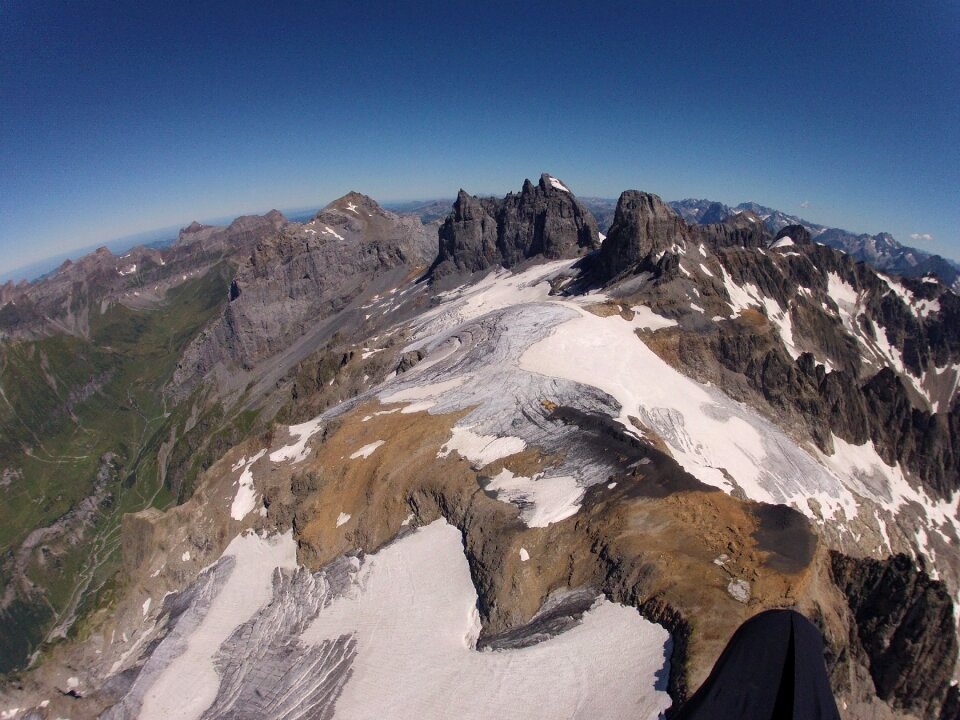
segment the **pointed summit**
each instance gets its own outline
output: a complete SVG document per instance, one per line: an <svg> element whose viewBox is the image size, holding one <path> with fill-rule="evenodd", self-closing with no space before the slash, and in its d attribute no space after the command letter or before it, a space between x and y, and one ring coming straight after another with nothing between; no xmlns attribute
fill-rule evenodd
<svg viewBox="0 0 960 720"><path fill-rule="evenodd" d="M547 259L573 258L600 246L596 221L590 213L559 180L544 172L537 185L526 179L519 193L510 193L502 199L474 197L461 190L455 203L453 211L439 231L439 252L431 273L435 277L458 273L471 273L495 266L512 267L528 259L540 256Z"/></svg>
<svg viewBox="0 0 960 720"><path fill-rule="evenodd" d="M545 191L556 190L572 194L568 187L557 178L547 173L543 173L540 178L539 185L541 189Z"/></svg>
<svg viewBox="0 0 960 720"><path fill-rule="evenodd" d="M689 237L690 230L686 223L657 195L635 190L629 190L622 193L618 201L613 223L597 257L596 272L601 279L610 279L682 241Z"/></svg>
<svg viewBox="0 0 960 720"><path fill-rule="evenodd" d="M340 211L344 213L349 213L356 217L369 217L379 215L384 215L386 212L377 202L367 195L354 191L350 191L343 196L333 201L326 206L315 217L319 217L323 214L332 211Z"/></svg>

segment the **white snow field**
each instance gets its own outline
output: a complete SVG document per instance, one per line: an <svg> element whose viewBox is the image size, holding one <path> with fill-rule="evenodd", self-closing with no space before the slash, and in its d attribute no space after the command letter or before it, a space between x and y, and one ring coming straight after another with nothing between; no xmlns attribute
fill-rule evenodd
<svg viewBox="0 0 960 720"><path fill-rule="evenodd" d="M357 719L452 718L486 720L490 718L655 718L671 704L664 687L668 632L641 617L636 610L601 600L585 615L581 624L544 642L522 649L479 651L473 649L479 629L475 595L458 530L440 519L367 558L347 592L323 609L301 638L306 644L334 639L346 632L354 632L358 648L351 675L336 705L335 717Z"/></svg>
<svg viewBox="0 0 960 720"><path fill-rule="evenodd" d="M234 472L242 466L243 470L237 482L237 492L231 507L231 516L236 520L241 520L256 507L256 493L253 483L252 465L258 461L267 451L262 450L249 459L243 458L233 467Z"/></svg>
<svg viewBox="0 0 960 720"><path fill-rule="evenodd" d="M671 327L676 322L637 305L632 322L615 315L600 318L583 307L605 299L601 294L569 299L549 295L551 278L570 271L572 261L557 261L514 274L498 269L476 284L445 293L444 302L413 322L414 340L405 350L426 350L425 362L378 389L381 403L429 399L431 414L469 409L443 450L455 449L477 465L501 455L501 439L547 449L561 429L517 421L521 406L535 409L542 400L571 404L583 410L613 415L633 435L643 434L628 418L632 415L664 440L675 460L701 481L729 492L739 490L752 500L790 504L852 545L863 546L859 533L848 525L854 516L877 532L884 542L862 550L881 556L893 551L895 529L901 545L934 556L935 546L954 545L960 493L946 501L934 500L905 480L902 468L886 465L869 443L858 448L836 441L836 455L825 456L812 446L801 445L753 409L680 373L650 350L635 332ZM789 313L752 286L738 286L725 274L733 315L747 307L765 308L792 355L797 355ZM524 479L503 477L499 499L509 502L522 499L523 518L528 524L533 514L556 519L558 505L538 511L536 505L546 501L527 487L521 499L514 486ZM582 488L607 480L594 463L579 463L574 452L555 474L567 477ZM843 283L830 279L842 317L847 323L858 298ZM938 382L952 388L960 375L945 367ZM875 356L898 367L894 354L875 351ZM576 508L578 501L573 491L566 496L564 506ZM855 454L858 465L847 460Z"/></svg>
<svg viewBox="0 0 960 720"><path fill-rule="evenodd" d="M199 718L217 696L220 680L214 664L214 656L217 650L236 628L245 622L271 599L273 592L273 575L275 568L296 568L296 546L291 533L264 538L251 532L236 536L223 554L234 559L235 563L228 579L213 599L203 618L187 639L181 653L162 671L145 694L138 717L144 720L168 720L172 718Z"/></svg>
<svg viewBox="0 0 960 720"><path fill-rule="evenodd" d="M353 719L512 718L657 718L671 703L665 688L670 647L668 632L631 609L599 599L575 628L523 649L477 651L475 645L480 629L473 586L459 531L441 519L410 533L360 562L355 558L313 575L296 569L296 545L290 533L266 538L250 532L233 539L224 555L233 561L219 582L207 582L188 613L195 616L160 645L143 677L151 680L126 707L144 720L250 717L250 708L236 706L236 691L289 710L283 717L307 717L333 709L332 717ZM317 686L331 677L332 688L317 705ZM330 661L327 649L347 646L348 651Z"/></svg>

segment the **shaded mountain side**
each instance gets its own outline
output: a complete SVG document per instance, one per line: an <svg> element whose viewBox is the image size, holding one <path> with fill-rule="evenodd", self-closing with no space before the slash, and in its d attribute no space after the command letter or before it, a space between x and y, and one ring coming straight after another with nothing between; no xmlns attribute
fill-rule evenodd
<svg viewBox="0 0 960 720"><path fill-rule="evenodd" d="M927 573L915 567L913 559L899 554L882 561L850 558L831 552L831 575L844 594L856 623L851 627L850 648L852 653L865 659L879 697L893 705L927 718L943 717L941 710L947 703L958 652L955 614L952 600L943 583L931 579Z"/></svg>
<svg viewBox="0 0 960 720"><path fill-rule="evenodd" d="M519 194L511 193L502 199L473 197L461 190L449 216L439 230L439 251L430 271L431 279L438 280L449 275L475 272L498 266L513 267L525 260L540 256L547 259L575 257L599 246L597 224L592 215L560 181L544 173L536 186L526 180Z"/></svg>
<svg viewBox="0 0 960 720"><path fill-rule="evenodd" d="M716 383L732 396L747 398L798 419L824 452L833 452L832 433L857 446L871 439L886 463L903 462L936 497L946 498L960 488L960 410L955 402L956 384L938 384L944 372L953 373L960 360L960 298L937 283L904 280L902 285L879 276L873 269L836 250L812 243L804 228L790 225L775 237L748 211L711 225L688 225L656 196L629 190L621 196L613 226L600 251L582 263L589 276L631 302L645 304L680 323L675 330L666 330L654 345L693 376Z"/></svg>
<svg viewBox="0 0 960 720"><path fill-rule="evenodd" d="M733 215L744 212L750 212L761 219L772 233L779 233L785 226L796 225L805 227L818 242L847 253L856 260L865 262L879 270L907 277L919 278L931 273L949 287L960 291L960 274L957 263L923 250L903 245L887 232L874 235L852 233L846 230L831 228L804 220L796 216L751 202L743 203L734 207L706 200L687 199L668 203L687 222L693 224L706 224L720 222Z"/></svg>
<svg viewBox="0 0 960 720"><path fill-rule="evenodd" d="M280 372L318 348L339 328L331 326L308 343L310 332L348 308L355 310L347 322L362 322L360 303L389 290L412 273L421 272L433 258L435 225L423 225L417 218L401 217L380 208L371 198L352 192L318 212L314 219L301 226L290 226L257 244L239 267L230 288L229 302L221 316L185 350L169 389L171 397L182 397L208 379L225 392L235 393L255 378L244 375L241 385L237 385L238 372L253 372L262 361L302 344L293 356L274 369Z"/></svg>
<svg viewBox="0 0 960 720"><path fill-rule="evenodd" d="M238 218L227 227L205 226L195 223L182 230L174 244L162 248L139 246L118 257L105 247L74 261L65 261L57 271L32 283L5 287L0 293L0 338L37 339L61 333L89 338L94 317L116 304L131 308L145 308L161 304L167 291L191 279L195 279L222 260L234 263L259 240L275 232L288 223L281 213L273 211L263 216L245 216Z"/></svg>

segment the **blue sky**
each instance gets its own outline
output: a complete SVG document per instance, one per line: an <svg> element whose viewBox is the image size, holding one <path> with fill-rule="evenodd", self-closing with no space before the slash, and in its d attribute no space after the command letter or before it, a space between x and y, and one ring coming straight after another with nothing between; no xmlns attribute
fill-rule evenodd
<svg viewBox="0 0 960 720"><path fill-rule="evenodd" d="M505 193L545 170L562 178L577 194L615 197L626 188L649 190L669 199L704 197L731 203L752 200L857 232L891 231L901 241L955 257L960 256L960 6L954 2L669 2L422 2L63 2L8 0L0 6L0 273L57 253L152 229L275 207L319 206L355 188L382 201L453 196L461 186L473 193Z"/></svg>

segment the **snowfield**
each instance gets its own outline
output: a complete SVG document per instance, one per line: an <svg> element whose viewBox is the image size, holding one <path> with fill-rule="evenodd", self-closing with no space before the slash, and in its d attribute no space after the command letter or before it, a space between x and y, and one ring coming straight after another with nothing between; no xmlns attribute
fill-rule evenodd
<svg viewBox="0 0 960 720"><path fill-rule="evenodd" d="M655 718L670 705L669 698L656 677L665 668L668 634L664 629L643 619L635 610L600 600L577 627L542 643L524 649L477 652L474 648L479 629L475 594L458 530L441 520L419 530L367 559L349 589L322 611L301 638L304 644L333 639L348 631L353 633L358 646L351 677L337 703L335 717L376 719L475 718Z"/></svg>
<svg viewBox="0 0 960 720"><path fill-rule="evenodd" d="M296 565L296 545L290 533L267 538L250 532L233 539L222 559L199 578L188 609L153 654L121 705L110 710L106 717L139 717L148 720L253 717L411 718L584 718L657 718L671 703L665 688L670 642L667 630L642 618L636 610L599 599L574 628L534 645L519 649L478 651L475 644L480 631L477 600L458 529L440 520L413 532L365 559L345 558L312 575Z"/></svg>

